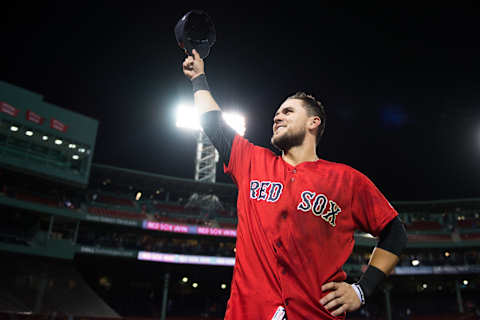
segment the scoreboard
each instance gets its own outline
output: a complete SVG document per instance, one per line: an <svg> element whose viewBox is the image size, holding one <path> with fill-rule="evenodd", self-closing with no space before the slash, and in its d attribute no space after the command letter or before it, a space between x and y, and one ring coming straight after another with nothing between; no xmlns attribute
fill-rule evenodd
<svg viewBox="0 0 480 320"><path fill-rule="evenodd" d="M44 101L43 96L5 82L0 81L0 166L14 170L25 172L72 185L85 187L88 183L98 127L98 121Z"/></svg>

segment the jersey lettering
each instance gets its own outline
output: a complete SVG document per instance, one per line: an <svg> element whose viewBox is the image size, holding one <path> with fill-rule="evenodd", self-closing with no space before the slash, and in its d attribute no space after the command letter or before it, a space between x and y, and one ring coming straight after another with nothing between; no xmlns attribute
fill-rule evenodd
<svg viewBox="0 0 480 320"><path fill-rule="evenodd" d="M263 181L260 183L260 187L258 196L257 200L266 200L267 198L267 188L272 185L270 181Z"/></svg>
<svg viewBox="0 0 480 320"><path fill-rule="evenodd" d="M283 190L283 185L280 183L276 182L272 182L272 186L270 190L269 197L268 196L267 202L276 202L279 198Z"/></svg>
<svg viewBox="0 0 480 320"><path fill-rule="evenodd" d="M334 201L330 200L323 194L318 194L318 195L314 192L307 190L301 193L301 200L296 209L305 212L309 212L311 211L313 215L318 216L334 227L336 226L336 218L338 214L342 211L340 207ZM325 212L328 204L330 204L328 212Z"/></svg>
<svg viewBox="0 0 480 320"><path fill-rule="evenodd" d="M328 202L328 200L326 196L322 194L318 194L320 195L317 195L313 204L312 211L315 216L320 216L323 212L325 209L326 205Z"/></svg>
<svg viewBox="0 0 480 320"><path fill-rule="evenodd" d="M314 199L315 193L307 190L308 191L303 191L301 195L302 202L297 206L297 209L302 211L306 212L310 211L312 206L311 201L313 197Z"/></svg>
<svg viewBox="0 0 480 320"><path fill-rule="evenodd" d="M334 201L330 200L330 210L325 214L321 216L324 220L328 222L331 226L335 227L336 225L336 217L341 211L341 209Z"/></svg>
<svg viewBox="0 0 480 320"><path fill-rule="evenodd" d="M276 202L280 197L283 190L283 185L278 182L262 181L252 180L250 182L250 199L263 200L269 202Z"/></svg>
<svg viewBox="0 0 480 320"><path fill-rule="evenodd" d="M250 183L250 198L252 199L256 199L257 197L256 192L260 186L260 182L256 180L251 180Z"/></svg>

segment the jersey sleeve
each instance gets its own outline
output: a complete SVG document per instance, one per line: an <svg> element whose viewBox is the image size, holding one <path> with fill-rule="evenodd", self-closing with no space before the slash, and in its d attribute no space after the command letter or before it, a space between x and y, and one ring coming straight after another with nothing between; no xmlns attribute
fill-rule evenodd
<svg viewBox="0 0 480 320"><path fill-rule="evenodd" d="M352 174L352 213L357 229L367 232L375 236L378 236L387 224L398 215L397 211L395 210L384 196L369 178L359 172L354 170Z"/></svg>

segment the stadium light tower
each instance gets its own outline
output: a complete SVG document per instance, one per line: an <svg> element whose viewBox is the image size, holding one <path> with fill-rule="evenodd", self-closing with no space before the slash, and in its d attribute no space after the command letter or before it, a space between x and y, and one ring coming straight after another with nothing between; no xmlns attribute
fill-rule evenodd
<svg viewBox="0 0 480 320"><path fill-rule="evenodd" d="M201 128L199 116L195 107L184 105L179 105L177 111L176 126L180 128L184 128L198 131L197 140L197 146L195 162L195 181L215 183L216 179L216 165L219 159L218 151L217 151ZM245 132L245 118L237 113L233 113L223 112L223 117L227 123L238 133L243 136Z"/></svg>

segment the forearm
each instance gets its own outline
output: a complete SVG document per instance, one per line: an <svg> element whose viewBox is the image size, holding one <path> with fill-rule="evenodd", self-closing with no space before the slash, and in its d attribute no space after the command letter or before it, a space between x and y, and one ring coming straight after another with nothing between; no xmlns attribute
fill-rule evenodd
<svg viewBox="0 0 480 320"><path fill-rule="evenodd" d="M360 286L360 291L356 290L363 305L366 299L373 294L376 288L393 270L395 266L399 261L399 257L395 254L391 252L378 247L376 247L373 251L370 259L369 264L365 272L357 283L352 286Z"/></svg>
<svg viewBox="0 0 480 320"><path fill-rule="evenodd" d="M207 112L212 111L222 111L218 105L213 97L210 92L207 80L205 75L203 73L192 79L192 83L194 92L194 103L196 108L199 115L200 116Z"/></svg>
<svg viewBox="0 0 480 320"><path fill-rule="evenodd" d="M373 251L368 265L374 266L388 276L392 272L394 268L399 261L399 257L393 253L378 247L376 247Z"/></svg>
<svg viewBox="0 0 480 320"><path fill-rule="evenodd" d="M201 121L200 121L204 132L218 151L223 162L228 166L234 139L236 132L224 122L220 108L211 94L204 70L204 63L196 50L193 50L194 57L188 55L183 64L183 70L185 74L191 81L194 94L194 103Z"/></svg>
<svg viewBox="0 0 480 320"><path fill-rule="evenodd" d="M397 255L381 248L376 247L373 252L367 270L362 276L359 282L351 285L344 282L331 282L327 283L322 286L322 291L332 290L319 301L326 309L331 311L333 315L339 315L343 312L347 312L357 310L361 305L365 304L366 300L374 291L380 282L393 270L399 259Z"/></svg>
<svg viewBox="0 0 480 320"><path fill-rule="evenodd" d="M377 246L373 251L370 259L368 268L362 276L358 283L363 291L365 298L366 298L372 294L377 286L391 273L396 265L399 261L399 257L401 253L406 246L407 242L407 236L405 228L398 217L396 217L383 229L380 235L380 240Z"/></svg>
<svg viewBox="0 0 480 320"><path fill-rule="evenodd" d="M211 94L206 77L205 73L204 64L203 60L195 49L192 49L193 56L187 56L184 61L182 67L184 73L192 83L194 95L194 103L197 110L199 116L200 116L207 112L217 110L221 111L218 105Z"/></svg>
<svg viewBox="0 0 480 320"><path fill-rule="evenodd" d="M220 107L218 105L211 94L210 91L204 90L199 90L194 93L194 103L198 113L200 116L205 113L211 111L221 111Z"/></svg>

